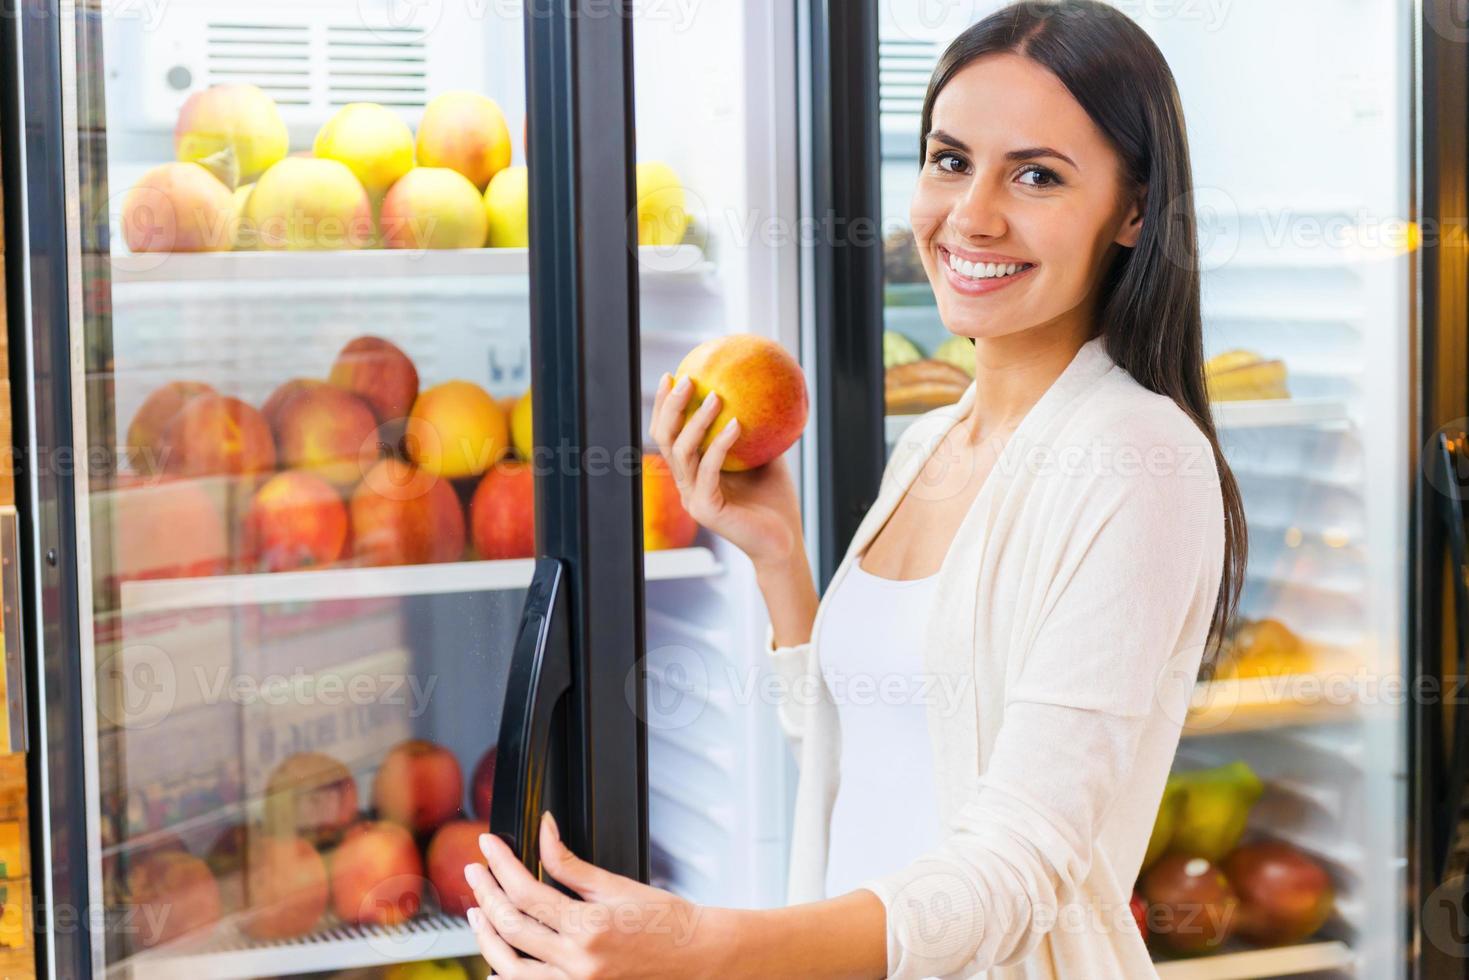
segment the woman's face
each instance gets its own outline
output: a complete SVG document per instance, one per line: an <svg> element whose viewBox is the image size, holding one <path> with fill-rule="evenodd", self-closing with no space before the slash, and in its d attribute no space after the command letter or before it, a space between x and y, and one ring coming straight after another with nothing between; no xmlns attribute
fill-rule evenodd
<svg viewBox="0 0 1469 980"><path fill-rule="evenodd" d="M1069 324L1089 335L1093 293L1114 245L1134 246L1140 230L1140 201L1124 200L1120 159L1091 119L1054 75L1033 61L1007 52L981 56L955 74L937 96L910 213L918 251L934 290L941 319L952 334L980 338L998 337L1041 325ZM1022 267L1018 275L991 277L993 261L1002 273L1011 262Z"/></svg>

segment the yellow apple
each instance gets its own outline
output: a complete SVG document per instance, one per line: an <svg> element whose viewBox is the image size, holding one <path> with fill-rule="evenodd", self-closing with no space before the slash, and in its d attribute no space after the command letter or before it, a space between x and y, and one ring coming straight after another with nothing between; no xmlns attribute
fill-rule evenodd
<svg viewBox="0 0 1469 980"><path fill-rule="evenodd" d="M488 221L488 246L493 247L529 247L528 216L528 169L524 166L512 166L501 170L491 180L484 193L484 208Z"/></svg>
<svg viewBox="0 0 1469 980"><path fill-rule="evenodd" d="M374 200L380 199L396 181L414 167L414 136L408 125L391 110L377 103L360 102L345 105L320 128L312 145L315 157L340 161L351 170Z"/></svg>
<svg viewBox="0 0 1469 980"><path fill-rule="evenodd" d="M452 168L465 176L482 191L495 174L510 164L512 150L511 139L503 112L493 99L478 93L467 91L450 91L435 97L425 106L419 125L416 144L418 163L423 166Z"/></svg>
<svg viewBox="0 0 1469 980"><path fill-rule="evenodd" d="M182 107L175 127L175 152L177 160L199 162L228 149L232 151L240 182L249 182L287 155L289 144L287 127L273 99L258 86L242 83L216 85L191 95Z"/></svg>
<svg viewBox="0 0 1469 980"><path fill-rule="evenodd" d="M676 173L667 164L659 162L639 162L636 168L636 189L638 224L638 240L640 245L667 246L682 242L689 221L684 190Z"/></svg>

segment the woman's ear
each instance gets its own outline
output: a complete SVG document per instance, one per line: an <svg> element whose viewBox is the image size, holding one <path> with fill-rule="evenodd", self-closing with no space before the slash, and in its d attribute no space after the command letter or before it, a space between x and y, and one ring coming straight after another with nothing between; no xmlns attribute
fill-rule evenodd
<svg viewBox="0 0 1469 980"><path fill-rule="evenodd" d="M1146 184L1137 195L1115 240L1117 244L1130 248L1135 247L1141 234L1143 215L1146 202Z"/></svg>

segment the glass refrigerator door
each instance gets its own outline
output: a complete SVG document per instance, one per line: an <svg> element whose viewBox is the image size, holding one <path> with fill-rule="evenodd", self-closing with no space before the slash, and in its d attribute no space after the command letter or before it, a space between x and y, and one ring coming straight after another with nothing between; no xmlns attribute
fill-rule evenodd
<svg viewBox="0 0 1469 980"><path fill-rule="evenodd" d="M39 473L40 494L57 505L36 533L49 567L47 673L52 775L50 881L54 906L94 909L90 930L48 923L57 975L164 977L371 976L392 963L467 958L432 975L485 974L463 916L470 897L461 872L491 821L534 867L534 820L549 807L574 848L606 868L646 879L646 781L640 721L643 565L639 516L636 234L630 232L629 25L617 18L524 13L518 5L203 0L180 6L79 5L74 19L24 18L31 218L38 451L70 449L79 465ZM678 548L649 557L648 577L675 577L701 565Z"/></svg>

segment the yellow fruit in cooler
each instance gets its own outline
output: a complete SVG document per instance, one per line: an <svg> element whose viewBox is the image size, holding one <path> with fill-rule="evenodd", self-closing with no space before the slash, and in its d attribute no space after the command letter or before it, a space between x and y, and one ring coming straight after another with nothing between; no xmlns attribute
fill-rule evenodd
<svg viewBox="0 0 1469 980"><path fill-rule="evenodd" d="M480 248L485 244L487 222L478 191L469 180L455 170L435 167L418 167L406 174L391 187L382 202L379 226L383 244L387 248L434 249Z"/></svg>
<svg viewBox="0 0 1469 980"><path fill-rule="evenodd" d="M509 444L509 427L502 408L483 388L469 381L450 380L421 392L414 404L405 431L404 444L412 461L430 474L453 479L481 474L501 458Z"/></svg>
<svg viewBox="0 0 1469 980"><path fill-rule="evenodd" d="M640 245L664 246L675 245L683 240L689 222L683 186L674 170L664 162L638 162L636 169L636 192L638 227L638 240Z"/></svg>
<svg viewBox="0 0 1469 980"><path fill-rule="evenodd" d="M338 160L350 169L374 199L380 199L395 182L413 168L415 160L414 136L407 124L391 110L377 103L359 102L342 106L318 131L313 142L313 153L318 158Z"/></svg>
<svg viewBox="0 0 1469 980"><path fill-rule="evenodd" d="M1256 621L1244 620L1238 623L1229 638L1226 655L1221 662L1218 677L1222 679L1296 675L1311 673L1315 667L1314 658L1298 636L1278 619L1267 618Z"/></svg>
<svg viewBox="0 0 1469 980"><path fill-rule="evenodd" d="M478 93L466 91L453 91L438 95L425 106L419 125L416 144L417 159L420 166L446 167L459 171L480 190L484 189L494 175L510 164L512 151L511 139L503 112L493 99Z"/></svg>
<svg viewBox="0 0 1469 980"><path fill-rule="evenodd" d="M531 389L527 388L515 403L512 411L510 424L513 444L518 455L524 460L532 460L533 441L532 402Z"/></svg>
<svg viewBox="0 0 1469 980"><path fill-rule="evenodd" d="M383 980L469 980L469 975L459 961L451 959L440 959L394 964L386 968Z"/></svg>
<svg viewBox="0 0 1469 980"><path fill-rule="evenodd" d="M240 83L216 85L191 95L181 108L175 129L175 152L177 160L199 162L228 149L233 157L240 182L249 182L286 156L290 145L287 127L274 100L256 85Z"/></svg>
<svg viewBox="0 0 1469 980"><path fill-rule="evenodd" d="M487 243L489 247L529 247L528 216L528 169L524 166L512 166L499 171L490 181L484 192L483 205L488 222L488 234Z"/></svg>
<svg viewBox="0 0 1469 980"><path fill-rule="evenodd" d="M254 235L260 249L314 250L362 248L373 239L374 225L371 202L365 189L350 169L338 161L295 156L285 158L261 175L247 201L241 234Z"/></svg>
<svg viewBox="0 0 1469 980"><path fill-rule="evenodd" d="M246 208L250 196L255 186L254 182L238 186L233 193L233 202L234 208L231 226L233 249L238 250L252 250L256 245L253 232L245 218Z"/></svg>
<svg viewBox="0 0 1469 980"><path fill-rule="evenodd" d="M1287 372L1282 360L1266 360L1255 352L1246 350L1230 350L1210 359L1206 364L1206 382L1210 398L1215 401L1281 399L1290 397L1286 386Z"/></svg>
<svg viewBox="0 0 1469 980"><path fill-rule="evenodd" d="M1215 768L1174 774L1170 779L1184 798L1168 850L1219 861L1235 847L1244 833L1251 809L1263 793L1263 783L1244 761L1237 761Z"/></svg>

